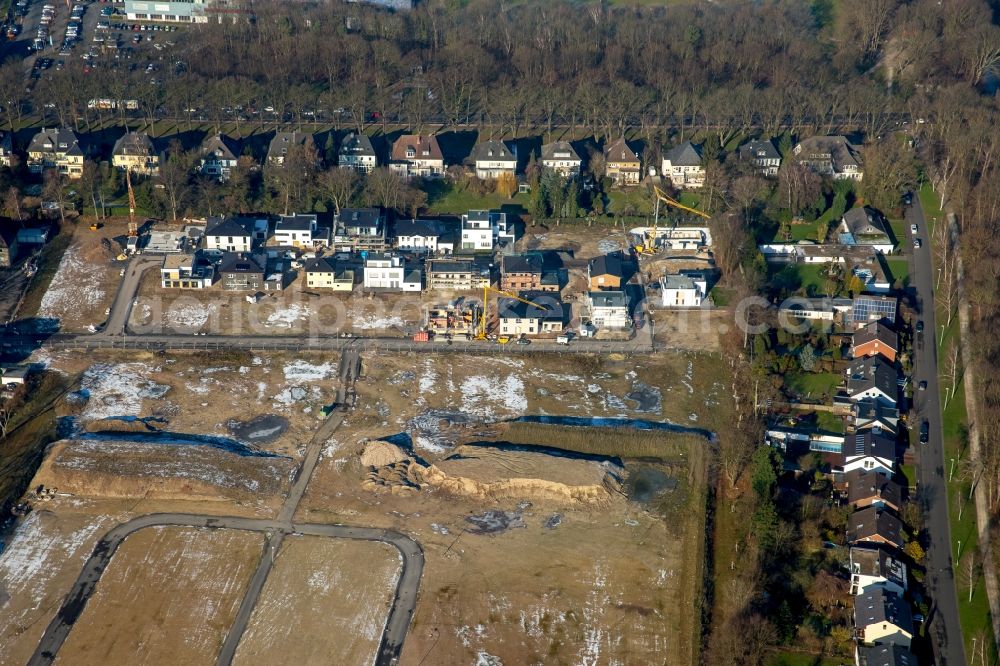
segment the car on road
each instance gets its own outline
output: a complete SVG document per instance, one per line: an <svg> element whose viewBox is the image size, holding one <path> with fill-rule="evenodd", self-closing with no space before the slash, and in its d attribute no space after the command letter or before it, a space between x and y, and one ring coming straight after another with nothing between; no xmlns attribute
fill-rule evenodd
<svg viewBox="0 0 1000 666"><path fill-rule="evenodd" d="M924 329L924 324L923 320L918 320L916 326L916 332L919 333L923 333Z"/></svg>
<svg viewBox="0 0 1000 666"><path fill-rule="evenodd" d="M922 421L920 428L920 444L926 444L929 440L929 423L926 419Z"/></svg>
<svg viewBox="0 0 1000 666"><path fill-rule="evenodd" d="M921 391L925 391L927 388L928 382L925 380L919 382L918 386L918 390Z"/></svg>
<svg viewBox="0 0 1000 666"><path fill-rule="evenodd" d="M522 337L518 339L517 338L516 344L521 345L527 345L531 343L531 342L528 338Z"/></svg>
<svg viewBox="0 0 1000 666"><path fill-rule="evenodd" d="M922 247L922 242L920 238L915 238L913 241L913 247L918 249Z"/></svg>
<svg viewBox="0 0 1000 666"><path fill-rule="evenodd" d="M911 205L912 203L912 193L908 192L903 194L902 200L904 205Z"/></svg>
<svg viewBox="0 0 1000 666"><path fill-rule="evenodd" d="M915 234L918 232L918 228L917 224L912 224L911 223L910 228L911 233Z"/></svg>

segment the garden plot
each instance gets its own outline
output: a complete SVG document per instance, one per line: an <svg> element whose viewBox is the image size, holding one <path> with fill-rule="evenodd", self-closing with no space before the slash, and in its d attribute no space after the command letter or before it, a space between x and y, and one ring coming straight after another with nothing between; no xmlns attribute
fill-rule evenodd
<svg viewBox="0 0 1000 666"><path fill-rule="evenodd" d="M373 662L386 621L400 571L400 557L396 548L384 543L306 536L288 536L278 554L235 655L234 664L361 664Z"/></svg>
<svg viewBox="0 0 1000 666"><path fill-rule="evenodd" d="M155 527L142 530L128 537L118 549L100 580L93 595L58 653L57 663L80 665L95 664L158 663L188 664L213 662L232 623L246 587L260 557L264 536L253 532L172 527Z"/></svg>

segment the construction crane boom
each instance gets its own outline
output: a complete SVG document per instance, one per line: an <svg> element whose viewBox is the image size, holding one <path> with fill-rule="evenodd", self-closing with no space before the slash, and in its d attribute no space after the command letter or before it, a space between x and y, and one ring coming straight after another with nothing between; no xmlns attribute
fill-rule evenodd
<svg viewBox="0 0 1000 666"><path fill-rule="evenodd" d="M549 309L545 306L520 297L515 294L488 286L484 286L483 291L483 308L481 313L479 330L476 336L476 340L485 340L487 337L486 326L488 306L488 294L493 293L514 299L522 303L543 309Z"/></svg>
<svg viewBox="0 0 1000 666"><path fill-rule="evenodd" d="M683 204L670 197L657 186L653 185L653 192L656 199L656 204L654 216L654 225L651 231L645 233L642 239L642 244L635 247L638 254L651 254L655 253L655 244L658 232L659 205L661 202L669 206L709 219L711 216L701 211Z"/></svg>
<svg viewBox="0 0 1000 666"><path fill-rule="evenodd" d="M136 204L134 192L131 181L130 174L131 169L126 169L126 181L128 194L129 208L129 218L128 237L136 237L138 233L137 225L135 219L135 214Z"/></svg>

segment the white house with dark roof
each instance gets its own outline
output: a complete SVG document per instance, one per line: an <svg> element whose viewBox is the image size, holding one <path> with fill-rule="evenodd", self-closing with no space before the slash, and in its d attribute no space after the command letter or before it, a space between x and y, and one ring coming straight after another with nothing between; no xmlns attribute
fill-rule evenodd
<svg viewBox="0 0 1000 666"><path fill-rule="evenodd" d="M706 173L702 161L701 149L688 141L669 150L662 159L662 176L669 179L674 187L680 189L696 189L703 186Z"/></svg>
<svg viewBox="0 0 1000 666"><path fill-rule="evenodd" d="M661 298L662 308L681 308L700 307L707 295L707 280L702 276L695 276L681 273L664 275L660 280Z"/></svg>
<svg viewBox="0 0 1000 666"><path fill-rule="evenodd" d="M850 143L846 137L837 135L811 137L803 140L793 148L793 155L797 161L819 174L829 176L836 180L851 180L860 181L863 177L863 169L858 148Z"/></svg>
<svg viewBox="0 0 1000 666"><path fill-rule="evenodd" d="M313 214L302 214L296 213L291 215L281 215L275 226L273 237L276 244L300 248L314 247L317 243L317 216Z"/></svg>
<svg viewBox="0 0 1000 666"><path fill-rule="evenodd" d="M200 147L200 170L201 174L215 179L220 182L226 182L230 177L238 162L239 145L235 140L221 133L207 136Z"/></svg>
<svg viewBox="0 0 1000 666"><path fill-rule="evenodd" d="M56 168L59 173L73 179L82 177L85 154L74 131L64 127L56 129L49 128L40 130L32 139L27 150L28 156L27 165L31 173L41 173L47 169Z"/></svg>
<svg viewBox="0 0 1000 666"><path fill-rule="evenodd" d="M204 236L205 249L239 253L246 253L251 251L254 241L253 230L244 223L232 217L209 217L207 223Z"/></svg>
<svg viewBox="0 0 1000 666"><path fill-rule="evenodd" d="M504 174L515 175L517 168L517 157L502 141L491 140L477 144L473 149L470 158L474 164L477 178L484 179L495 179Z"/></svg>
<svg viewBox="0 0 1000 666"><path fill-rule="evenodd" d="M372 253L367 256L364 264L363 285L366 290L376 290L418 292L422 290L422 276L419 269L408 268L405 259L398 255L386 253Z"/></svg>
<svg viewBox="0 0 1000 666"><path fill-rule="evenodd" d="M873 429L869 429L845 437L842 449L842 469L844 473L860 470L881 473L891 477L895 469L896 451L895 439Z"/></svg>
<svg viewBox="0 0 1000 666"><path fill-rule="evenodd" d="M342 168L349 168L361 173L369 173L377 167L377 155L369 137L362 133L350 133L343 139L338 152L338 166Z"/></svg>
<svg viewBox="0 0 1000 666"><path fill-rule="evenodd" d="M559 141L543 145L541 149L541 162L543 167L554 171L567 178L578 176L581 172L582 160L569 142L565 141Z"/></svg>
<svg viewBox="0 0 1000 666"><path fill-rule="evenodd" d="M395 247L399 250L411 252L449 255L454 252L454 240L441 222L437 220L414 219L397 221L395 227Z"/></svg>
<svg viewBox="0 0 1000 666"><path fill-rule="evenodd" d="M898 400L898 371L880 356L874 356L855 360L849 363L845 371L847 393L852 401L856 402L866 399L872 399L877 400L890 407L895 407Z"/></svg>
<svg viewBox="0 0 1000 666"><path fill-rule="evenodd" d="M918 661L908 648L901 645L887 644L880 644L871 646L857 645L855 653L855 666L918 666Z"/></svg>
<svg viewBox="0 0 1000 666"><path fill-rule="evenodd" d="M632 321L629 315L628 299L626 293L620 290L608 290L604 291L590 291L587 295L587 308L591 324L599 329L610 329L621 330L631 328Z"/></svg>
<svg viewBox="0 0 1000 666"><path fill-rule="evenodd" d="M738 154L741 159L749 161L754 164L762 175L770 177L776 177L781 164L781 156L771 140L752 140L739 147Z"/></svg>
<svg viewBox="0 0 1000 666"><path fill-rule="evenodd" d="M838 228L839 242L844 245L869 247L873 250L885 254L891 253L895 247L884 217L877 211L867 206L859 206L845 212Z"/></svg>

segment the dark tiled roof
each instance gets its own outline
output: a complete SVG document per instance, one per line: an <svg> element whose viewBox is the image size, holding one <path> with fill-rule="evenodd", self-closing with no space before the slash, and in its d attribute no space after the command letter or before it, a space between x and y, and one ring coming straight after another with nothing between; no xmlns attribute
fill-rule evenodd
<svg viewBox="0 0 1000 666"><path fill-rule="evenodd" d="M621 257L617 252L612 254L600 255L591 259L589 263L589 273L591 277L602 275L611 275L620 278L623 276Z"/></svg>
<svg viewBox="0 0 1000 666"><path fill-rule="evenodd" d="M848 501L852 504L872 499L880 499L896 507L900 507L902 503L902 488L899 484L883 475L872 471L860 470L853 470L845 475L848 494Z"/></svg>
<svg viewBox="0 0 1000 666"><path fill-rule="evenodd" d="M849 517L847 534L849 542L868 540L875 536L879 536L901 549L903 545L903 527L901 521L889 512L873 507L869 507L856 512Z"/></svg>
<svg viewBox="0 0 1000 666"><path fill-rule="evenodd" d="M702 156L699 148L694 146L690 141L688 141L673 148L666 154L666 158L670 161L672 166L700 166L702 162Z"/></svg>
<svg viewBox="0 0 1000 666"><path fill-rule="evenodd" d="M528 255L505 255L502 259L502 270L504 274L513 273L520 273L541 274L543 262L541 256L534 254Z"/></svg>
<svg viewBox="0 0 1000 666"><path fill-rule="evenodd" d="M862 345L876 340L894 351L898 350L898 336L896 332L880 321L875 321L854 332L853 337L853 345L855 348Z"/></svg>
<svg viewBox="0 0 1000 666"><path fill-rule="evenodd" d="M235 218L229 217L210 217L207 222L205 236L226 237L242 237L251 235L251 231Z"/></svg>

